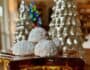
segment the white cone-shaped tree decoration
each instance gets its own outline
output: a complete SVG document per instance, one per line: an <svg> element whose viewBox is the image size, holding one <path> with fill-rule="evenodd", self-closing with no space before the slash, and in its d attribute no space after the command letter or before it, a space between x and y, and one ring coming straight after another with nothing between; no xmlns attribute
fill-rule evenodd
<svg viewBox="0 0 90 70"><path fill-rule="evenodd" d="M22 0L21 1L19 9L19 18L18 16L19 19L17 23L16 24L16 28L15 37L16 37L15 40L16 38L15 42L22 41L20 40L25 40L25 22L24 21L26 17L25 10L26 9L25 6L25 2L26 1Z"/></svg>
<svg viewBox="0 0 90 70"><path fill-rule="evenodd" d="M52 38L57 38L61 41L61 45L63 48L62 47L63 52L63 56L68 56L77 55L77 51L79 55L80 50L81 52L82 50L81 51L82 47L82 42L83 42L81 29L80 28L80 22L78 18L76 3L76 0L54 0L55 4L55 6L51 9L54 11L51 17L52 18L51 22L49 26L50 26L49 36Z"/></svg>
<svg viewBox="0 0 90 70"><path fill-rule="evenodd" d="M29 33L32 29L33 28L36 26L37 26L41 27L42 25L40 14L34 2L30 2L30 4L28 5L26 4L26 0L20 0L19 8L18 11L19 15L18 16L18 20L16 24L16 28L15 37L16 41L15 39L15 43L19 41L25 40L29 39L28 38Z"/></svg>
<svg viewBox="0 0 90 70"><path fill-rule="evenodd" d="M16 28L15 37L15 43L22 40L26 40L27 38L28 33L29 35L29 28L28 28L31 23L32 25L32 22L30 20L29 22L27 18L29 18L27 16L28 12L28 8L25 3L25 0L21 0L20 5L18 11L19 15L18 16L18 20L16 24Z"/></svg>

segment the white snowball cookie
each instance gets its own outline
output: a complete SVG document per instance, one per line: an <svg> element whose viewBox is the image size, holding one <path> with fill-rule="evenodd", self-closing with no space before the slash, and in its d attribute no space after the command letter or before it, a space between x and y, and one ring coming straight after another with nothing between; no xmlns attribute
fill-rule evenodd
<svg viewBox="0 0 90 70"><path fill-rule="evenodd" d="M83 48L90 48L90 40L87 41L82 44Z"/></svg>
<svg viewBox="0 0 90 70"><path fill-rule="evenodd" d="M46 30L40 27L35 27L34 30L33 28L29 34L28 41L34 42L38 42L43 39L47 39L47 35L46 37L47 32L45 31Z"/></svg>
<svg viewBox="0 0 90 70"><path fill-rule="evenodd" d="M18 42L12 47L12 49L11 50L14 55L30 55L34 54L34 44L31 42L25 41L27 40L23 40Z"/></svg>
<svg viewBox="0 0 90 70"><path fill-rule="evenodd" d="M44 57L53 56L57 55L58 51L57 52L57 48L54 42L50 40L43 40L39 41L39 42L35 47L34 54L37 56Z"/></svg>
<svg viewBox="0 0 90 70"><path fill-rule="evenodd" d="M61 41L57 38L52 39L52 40L55 44L57 48L58 46L58 49L61 45Z"/></svg>
<svg viewBox="0 0 90 70"><path fill-rule="evenodd" d="M83 48L90 48L90 34L86 36L87 41L86 41L82 44Z"/></svg>

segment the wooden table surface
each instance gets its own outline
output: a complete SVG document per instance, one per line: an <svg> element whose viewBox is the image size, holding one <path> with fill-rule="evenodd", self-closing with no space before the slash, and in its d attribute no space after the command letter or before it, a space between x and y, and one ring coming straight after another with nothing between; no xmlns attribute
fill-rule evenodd
<svg viewBox="0 0 90 70"><path fill-rule="evenodd" d="M86 70L90 70L90 49L85 49L84 60L86 65L84 66L86 66L85 69Z"/></svg>
<svg viewBox="0 0 90 70"><path fill-rule="evenodd" d="M4 57L0 56L0 60L2 58L2 59L6 59L12 61L17 61L30 59L34 58L35 59L40 57L27 57L15 56L6 56ZM84 57L83 61L84 59L85 65L85 70L90 70L90 49L85 49ZM8 58L7 59L7 57L8 57ZM0 62L1 62L2 61L0 61Z"/></svg>
<svg viewBox="0 0 90 70"><path fill-rule="evenodd" d="M59 57L41 57L43 58L39 57L30 57L26 56L28 57L14 56L1 56L0 59L1 61L4 65L4 70L13 70L11 69L16 70L38 70L36 69L32 69L35 68L40 68L40 70L51 70L51 68L54 70L53 68L55 68L55 70L60 70L64 68L67 68L65 70L68 68L70 68L67 70L84 70L85 63L82 59L78 58L74 58L70 57L71 58L61 57L57 56Z"/></svg>

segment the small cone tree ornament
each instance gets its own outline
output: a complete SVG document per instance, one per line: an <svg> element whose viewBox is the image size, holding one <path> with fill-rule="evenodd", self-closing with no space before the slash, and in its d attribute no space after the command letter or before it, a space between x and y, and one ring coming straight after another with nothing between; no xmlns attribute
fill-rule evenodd
<svg viewBox="0 0 90 70"><path fill-rule="evenodd" d="M15 43L22 40L27 40L28 38L29 33L31 30L33 28L37 26L40 27L42 26L42 23L40 14L37 8L35 3L33 2L30 3L30 5L26 5L25 0L21 0L20 3L19 8L19 12L18 10L19 14L18 17L19 15L18 19L19 19L16 24L16 28L15 37L15 42L13 43Z"/></svg>
<svg viewBox="0 0 90 70"><path fill-rule="evenodd" d="M17 21L16 26L15 39L15 43L22 40L26 40L26 36L28 32L26 28L25 30L26 26L25 28L25 22L26 24L25 20L27 16L26 13L27 13L26 9L26 5L24 0L21 0L19 8L19 17L18 15L19 20Z"/></svg>
<svg viewBox="0 0 90 70"><path fill-rule="evenodd" d="M77 11L76 2L75 0L54 0L55 4L53 8L51 9L54 11L51 17L52 19L50 24L49 25L50 28L49 33L50 38L58 38L61 42L62 50L63 52L63 56L72 56L76 55L75 56L79 55L79 52L81 55L82 47L82 43L83 41L82 36L82 32L80 28L81 24L80 26L80 22L79 20Z"/></svg>
<svg viewBox="0 0 90 70"><path fill-rule="evenodd" d="M27 36L28 30L24 28L27 28L25 26L26 22L25 21L27 16L26 13L27 13L26 8L25 1L23 0L21 0L19 10L19 18L18 16L19 19L16 24L16 28L15 37L16 41L15 39L15 43L19 41L27 39L26 38L26 34Z"/></svg>

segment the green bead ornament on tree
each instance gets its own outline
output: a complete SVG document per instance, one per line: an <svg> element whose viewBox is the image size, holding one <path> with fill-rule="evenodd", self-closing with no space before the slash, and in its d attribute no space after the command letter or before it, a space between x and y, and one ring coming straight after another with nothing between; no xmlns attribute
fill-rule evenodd
<svg viewBox="0 0 90 70"><path fill-rule="evenodd" d="M42 26L42 22L41 19L40 14L34 2L31 2L29 6L29 19L34 23L35 23L36 26Z"/></svg>

